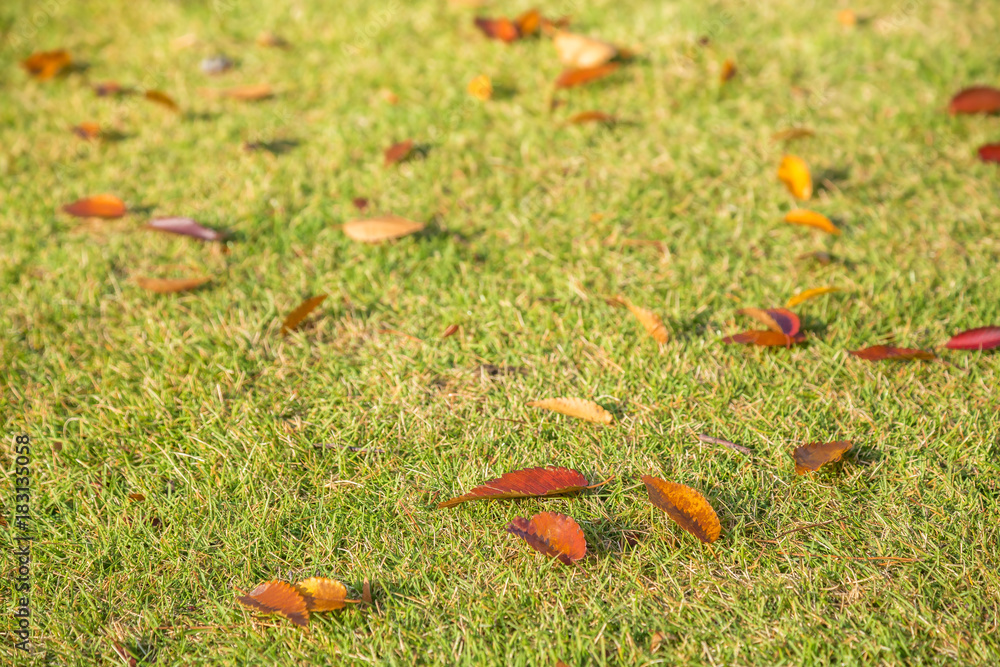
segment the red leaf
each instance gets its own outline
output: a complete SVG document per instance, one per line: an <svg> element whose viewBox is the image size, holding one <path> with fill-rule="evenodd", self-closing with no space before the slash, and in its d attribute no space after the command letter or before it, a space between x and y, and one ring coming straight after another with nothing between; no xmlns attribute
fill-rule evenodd
<svg viewBox="0 0 1000 667"><path fill-rule="evenodd" d="M949 349L958 350L985 350L1000 347L1000 326L988 326L969 330L960 333L952 337L945 346Z"/></svg>
<svg viewBox="0 0 1000 667"><path fill-rule="evenodd" d="M582 530L572 518L563 514L551 512L543 512L532 517L530 521L522 517L516 517L508 526L507 531L521 538L534 549L545 555L556 558L565 564L569 565L583 558L586 553L586 541Z"/></svg>
<svg viewBox="0 0 1000 667"><path fill-rule="evenodd" d="M576 470L560 467L542 467L518 470L488 481L465 494L440 503L437 508L447 508L469 501L483 499L503 499L546 496L569 493L587 488L589 483L585 477Z"/></svg>
<svg viewBox="0 0 1000 667"><path fill-rule="evenodd" d="M1000 143L996 143L992 144L988 144L984 145L978 149L978 154L980 159L985 162L995 162L1000 163Z"/></svg>
<svg viewBox="0 0 1000 667"><path fill-rule="evenodd" d="M852 355L862 359L870 361L891 360L911 360L915 359L926 360L930 360L934 359L936 355L932 352L919 349L901 348L879 345L859 350L847 351Z"/></svg>
<svg viewBox="0 0 1000 667"><path fill-rule="evenodd" d="M202 226L191 218L179 217L163 218L153 220L148 223L147 228L154 230L182 235L207 241L221 241L225 236L225 234Z"/></svg>
<svg viewBox="0 0 1000 667"><path fill-rule="evenodd" d="M749 308L745 308L738 311L738 313L753 318L766 325L770 330L794 337L800 332L801 326L800 320L796 314L784 308L769 309Z"/></svg>
<svg viewBox="0 0 1000 667"><path fill-rule="evenodd" d="M357 197L352 200L352 204L360 211L364 211L369 205L369 199L362 197Z"/></svg>
<svg viewBox="0 0 1000 667"><path fill-rule="evenodd" d="M1000 111L1000 89L987 86L976 86L962 90L953 97L949 105L949 113L954 114L993 113Z"/></svg>
<svg viewBox="0 0 1000 667"><path fill-rule="evenodd" d="M521 34L517 26L513 22L506 18L500 18L494 19L483 17L476 17L474 20L475 25L488 37L492 39L497 39L509 43L515 41L520 38Z"/></svg>
<svg viewBox="0 0 1000 667"><path fill-rule="evenodd" d="M384 151L384 158L386 166L401 162L409 157L414 147L414 141L410 139L394 144Z"/></svg>
<svg viewBox="0 0 1000 667"><path fill-rule="evenodd" d="M729 344L737 343L742 344L749 344L767 347L775 347L779 346L790 347L795 344L801 343L805 340L805 336L801 333L791 336L778 332L767 330L756 330L741 333L725 337L722 342Z"/></svg>

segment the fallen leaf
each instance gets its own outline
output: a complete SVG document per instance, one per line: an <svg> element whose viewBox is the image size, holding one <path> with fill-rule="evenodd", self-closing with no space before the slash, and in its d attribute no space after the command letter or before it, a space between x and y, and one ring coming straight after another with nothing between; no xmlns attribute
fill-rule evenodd
<svg viewBox="0 0 1000 667"><path fill-rule="evenodd" d="M784 308L769 309L749 308L744 308L737 311L738 313L752 318L764 324L772 331L782 333L788 336L794 336L800 332L801 324L799 317L794 313Z"/></svg>
<svg viewBox="0 0 1000 667"><path fill-rule="evenodd" d="M669 334L662 320L657 314L650 310L635 305L629 300L618 296L618 300L623 303L658 344L665 344L669 339Z"/></svg>
<svg viewBox="0 0 1000 667"><path fill-rule="evenodd" d="M722 65L720 72L720 83L723 84L734 78L737 73L737 69L732 58L727 58Z"/></svg>
<svg viewBox="0 0 1000 667"><path fill-rule="evenodd" d="M834 235L840 235L841 231L825 216L819 213L805 209L793 209L786 214L784 218L785 222L792 224L812 227Z"/></svg>
<svg viewBox="0 0 1000 667"><path fill-rule="evenodd" d="M149 229L186 236L206 241L220 241L225 238L225 234L215 230L204 227L191 218L181 217L152 219L145 227Z"/></svg>
<svg viewBox="0 0 1000 667"><path fill-rule="evenodd" d="M565 66L576 69L591 69L604 65L617 56L619 50L614 45L581 35L558 29L553 36L553 44L556 49L560 62Z"/></svg>
<svg viewBox="0 0 1000 667"><path fill-rule="evenodd" d="M837 19L840 24L845 27L855 27L858 21L857 16L854 11L848 8L840 11L837 15Z"/></svg>
<svg viewBox="0 0 1000 667"><path fill-rule="evenodd" d="M803 291L798 294L791 297L786 304L786 307L793 307L813 298L830 293L839 292L840 288L829 286L821 287L808 289Z"/></svg>
<svg viewBox="0 0 1000 667"><path fill-rule="evenodd" d="M263 47L278 48L287 48L290 44L283 38L270 31L262 31L256 38L256 44Z"/></svg>
<svg viewBox="0 0 1000 667"><path fill-rule="evenodd" d="M852 443L848 441L827 442L815 442L795 448L792 454L795 464L795 472L800 475L818 470L824 464L840 460L843 455L853 447Z"/></svg>
<svg viewBox="0 0 1000 667"><path fill-rule="evenodd" d="M950 339L946 345L946 349L959 350L977 350L981 351L1000 347L1000 326L987 326L964 331L955 335Z"/></svg>
<svg viewBox="0 0 1000 667"><path fill-rule="evenodd" d="M101 129L99 123L87 121L89 122L83 122L72 128L73 133L82 139L89 140L98 139L101 135Z"/></svg>
<svg viewBox="0 0 1000 667"><path fill-rule="evenodd" d="M789 347L802 342L806 339L801 333L794 336L790 336L779 332L768 330L755 330L737 334L723 338L723 343L730 344L736 343L741 344L749 344L766 347Z"/></svg>
<svg viewBox="0 0 1000 667"><path fill-rule="evenodd" d="M281 329L282 335L286 335L290 332L295 330L301 322L327 298L328 294L321 294L305 300L288 315L283 322Z"/></svg>
<svg viewBox="0 0 1000 667"><path fill-rule="evenodd" d="M396 105L399 101L399 97L395 93L390 90L386 89L380 89L379 94L380 98L386 103L392 105Z"/></svg>
<svg viewBox="0 0 1000 667"><path fill-rule="evenodd" d="M362 599L365 604L369 606L373 604L373 601L370 581L366 578L363 583L363 590Z"/></svg>
<svg viewBox="0 0 1000 667"><path fill-rule="evenodd" d="M593 422L608 424L612 422L613 418L610 412L594 402L582 399L561 397L529 402L527 406L541 408Z"/></svg>
<svg viewBox="0 0 1000 667"><path fill-rule="evenodd" d="M679 525L704 543L711 543L718 539L721 529L720 522L714 509L701 493L687 486L647 475L641 477L646 487L650 502L655 506L663 510Z"/></svg>
<svg viewBox="0 0 1000 667"><path fill-rule="evenodd" d="M173 99L161 91L153 90L147 90L144 94L146 99L166 107L175 112L179 112L179 107Z"/></svg>
<svg viewBox="0 0 1000 667"><path fill-rule="evenodd" d="M621 66L616 62L610 62L603 65L591 68L579 69L572 68L564 70L557 79L555 85L556 89L563 89L570 88L586 84L606 77L615 72Z"/></svg>
<svg viewBox="0 0 1000 667"><path fill-rule="evenodd" d="M811 137L815 135L814 131L806 128L789 128L784 130L778 131L772 134L771 139L773 141L789 141L797 139Z"/></svg>
<svg viewBox="0 0 1000 667"><path fill-rule="evenodd" d="M538 9L533 8L524 12L515 19L514 23L518 30L520 37L522 38L534 35L539 31L543 19Z"/></svg>
<svg viewBox="0 0 1000 667"><path fill-rule="evenodd" d="M264 83L233 87L215 92L221 96L242 101L256 101L270 98L274 96L274 92L270 84Z"/></svg>
<svg viewBox="0 0 1000 667"><path fill-rule="evenodd" d="M394 144L384 151L384 163L386 167L400 162L408 158L414 149L415 143L412 139L408 139Z"/></svg>
<svg viewBox="0 0 1000 667"><path fill-rule="evenodd" d="M281 614L297 625L304 627L308 625L309 615L305 598L297 588L284 581L269 581L258 586L246 596L238 596L237 600L242 604L265 614Z"/></svg>
<svg viewBox="0 0 1000 667"><path fill-rule="evenodd" d="M667 640L666 634L658 631L651 636L650 649L650 653L655 653L661 645L661 644Z"/></svg>
<svg viewBox="0 0 1000 667"><path fill-rule="evenodd" d="M506 499L532 497L542 497L572 493L588 488L589 483L583 475L574 469L552 466L523 469L507 473L498 478L492 479L464 494L437 504L439 509L448 508L470 501L486 499Z"/></svg>
<svg viewBox="0 0 1000 667"><path fill-rule="evenodd" d="M95 94L100 97L121 95L128 91L118 83L113 81L109 81L96 84L93 87Z"/></svg>
<svg viewBox="0 0 1000 667"><path fill-rule="evenodd" d="M229 57L220 54L203 59L200 64L200 68L202 72L208 75L218 75L230 70L235 64Z"/></svg>
<svg viewBox="0 0 1000 667"><path fill-rule="evenodd" d="M517 516L508 526L507 531L521 538L537 551L547 556L556 558L564 564L569 565L583 558L586 554L586 542L584 534L579 525L569 516L553 512L543 512L533 516L530 520Z"/></svg>
<svg viewBox="0 0 1000 667"><path fill-rule="evenodd" d="M500 18L494 19L482 17L476 17L474 20L475 25L488 37L510 43L520 38L520 33L517 26L513 22L506 18Z"/></svg>
<svg viewBox="0 0 1000 667"><path fill-rule="evenodd" d="M295 584L295 588L305 599L306 607L309 612L320 612L338 610L344 608L347 603L357 603L357 600L348 599L346 587L341 582L324 577L312 577Z"/></svg>
<svg viewBox="0 0 1000 667"><path fill-rule="evenodd" d="M107 194L102 194L78 200L62 207L63 211L77 217L95 217L108 219L121 217L126 214L127 210L123 201L115 196Z"/></svg>
<svg viewBox="0 0 1000 667"><path fill-rule="evenodd" d="M396 239L416 233L425 228L424 224L393 215L388 215L369 219L352 221L345 224L343 228L346 235L353 240L371 243L376 243L388 240Z"/></svg>
<svg viewBox="0 0 1000 667"><path fill-rule="evenodd" d="M574 124L581 124L594 122L608 124L614 124L616 120L615 116L599 111L584 111L574 115L567 120L567 123Z"/></svg>
<svg viewBox="0 0 1000 667"><path fill-rule="evenodd" d="M919 349L899 348L892 346L879 345L857 350L847 351L852 355L861 359L870 361L893 360L911 360L915 359L924 360L932 360L937 356L932 352Z"/></svg>
<svg viewBox="0 0 1000 667"><path fill-rule="evenodd" d="M786 186L791 194L796 198L802 200L810 199L812 192L812 182L809 168L805 161L794 155L785 155L782 160L777 173L778 177Z"/></svg>
<svg viewBox="0 0 1000 667"><path fill-rule="evenodd" d="M443 339L447 338L455 334L459 329L459 324L450 324L445 330L441 337Z"/></svg>
<svg viewBox="0 0 1000 667"><path fill-rule="evenodd" d="M806 253L799 255L797 259L802 260L810 259L815 261L824 266L831 264L834 260L834 256L825 251L813 251L815 252Z"/></svg>
<svg viewBox="0 0 1000 667"><path fill-rule="evenodd" d="M472 96L484 102L489 100L493 93L492 85L489 77L484 74L476 77L469 82L467 89Z"/></svg>
<svg viewBox="0 0 1000 667"><path fill-rule="evenodd" d="M120 659L129 667L137 667L138 662L127 649L116 642L112 642L113 649Z"/></svg>
<svg viewBox="0 0 1000 667"><path fill-rule="evenodd" d="M949 104L949 111L952 115L982 113L990 114L1000 111L1000 89L987 86L976 86L962 90L952 98Z"/></svg>
<svg viewBox="0 0 1000 667"><path fill-rule="evenodd" d="M1000 163L1000 143L995 143L993 144L987 144L980 147L977 152L980 159L985 162L995 162Z"/></svg>
<svg viewBox="0 0 1000 667"><path fill-rule="evenodd" d="M140 493L130 493L128 496L129 499L135 502L141 502L145 500L145 496Z"/></svg>
<svg viewBox="0 0 1000 667"><path fill-rule="evenodd" d="M369 199L362 197L358 197L351 200L354 207L360 211L363 211L368 208L369 204Z"/></svg>
<svg viewBox="0 0 1000 667"><path fill-rule="evenodd" d="M68 51L64 49L40 52L31 55L20 64L33 77L42 81L51 79L71 64L72 60Z"/></svg>
<svg viewBox="0 0 1000 667"><path fill-rule="evenodd" d="M142 288L158 293L174 293L194 289L210 281L211 277L201 277L174 279L167 279L138 277L134 281Z"/></svg>

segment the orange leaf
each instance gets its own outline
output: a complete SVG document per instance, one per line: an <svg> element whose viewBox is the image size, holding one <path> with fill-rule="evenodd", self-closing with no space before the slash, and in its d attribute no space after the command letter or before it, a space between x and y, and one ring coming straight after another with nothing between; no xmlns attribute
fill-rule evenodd
<svg viewBox="0 0 1000 667"><path fill-rule="evenodd" d="M845 27L856 27L858 20L858 18L854 11L848 8L840 11L837 15L837 19L840 24Z"/></svg>
<svg viewBox="0 0 1000 667"><path fill-rule="evenodd" d="M155 278L137 277L135 280L138 285L143 288L158 293L173 293L190 290L198 287L210 281L210 277L200 277L176 279L163 279Z"/></svg>
<svg viewBox="0 0 1000 667"><path fill-rule="evenodd" d="M27 70L29 74L39 80L49 80L71 64L72 60L69 52L63 49L34 53L21 63L22 67Z"/></svg>
<svg viewBox="0 0 1000 667"><path fill-rule="evenodd" d="M588 487L588 480L578 471L561 467L540 467L519 470L507 473L498 478L492 479L464 494L438 504L439 509L446 508L474 500L489 499L505 499L550 496L576 492Z"/></svg>
<svg viewBox="0 0 1000 667"><path fill-rule="evenodd" d="M634 305L630 300L619 297L619 299L637 319L658 344L665 344L669 339L669 334L662 320L657 314L650 310Z"/></svg>
<svg viewBox="0 0 1000 667"><path fill-rule="evenodd" d="M765 310L757 308L745 308L737 311L740 314L753 318L767 326L771 331L780 333L794 337L800 332L801 326L800 320L796 314L784 308L770 309Z"/></svg>
<svg viewBox="0 0 1000 667"><path fill-rule="evenodd" d="M585 399L560 397L529 402L527 406L541 408L593 422L609 424L613 419L612 414L596 403Z"/></svg>
<svg viewBox="0 0 1000 667"><path fill-rule="evenodd" d="M782 160L777 173L779 179L783 182L794 197L801 200L809 200L812 193L812 183L810 171L805 161L795 155L785 155Z"/></svg>
<svg viewBox="0 0 1000 667"><path fill-rule="evenodd" d="M932 360L937 356L932 352L919 349L901 348L890 346L879 345L857 350L847 352L852 355L861 359L870 361L893 360L911 360L915 359L924 360Z"/></svg>
<svg viewBox="0 0 1000 667"><path fill-rule="evenodd" d="M124 202L113 195L102 194L87 198L81 199L70 204L63 206L62 210L77 217L119 218L127 212Z"/></svg>
<svg viewBox="0 0 1000 667"><path fill-rule="evenodd" d="M559 29L553 36L553 44L557 51L560 62L567 67L578 69L590 69L604 65L616 57L618 50L614 45L598 40Z"/></svg>
<svg viewBox="0 0 1000 667"><path fill-rule="evenodd" d="M384 155L385 165L388 166L402 161L409 157L413 150L415 143L413 140L409 139L394 144L385 150Z"/></svg>
<svg viewBox="0 0 1000 667"><path fill-rule="evenodd" d="M615 116L599 111L586 111L578 113L569 118L567 122L571 124L581 124L593 122L608 124L614 124L616 120Z"/></svg>
<svg viewBox="0 0 1000 667"><path fill-rule="evenodd" d="M818 470L824 464L840 460L843 455L853 447L852 443L848 441L838 441L825 443L815 442L795 448L792 454L795 464L795 472L799 475Z"/></svg>
<svg viewBox="0 0 1000 667"><path fill-rule="evenodd" d="M97 122L83 122L72 128L73 133L79 137L86 140L91 140L99 138L101 134L100 126Z"/></svg>
<svg viewBox="0 0 1000 667"><path fill-rule="evenodd" d="M554 557L568 566L586 556L586 542L584 534L579 525L569 516L552 512L543 512L533 516L530 521L518 516L509 524L507 531L525 540L532 548L547 556Z"/></svg>
<svg viewBox="0 0 1000 667"><path fill-rule="evenodd" d="M724 84L733 78L737 74L737 69L732 58L728 58L722 65L720 73L720 83Z"/></svg>
<svg viewBox="0 0 1000 667"><path fill-rule="evenodd" d="M578 69L571 68L563 71L558 78L555 85L557 89L562 89L574 87L586 84L606 77L615 72L621 66L616 62L610 62L599 66L590 68Z"/></svg>
<svg viewBox="0 0 1000 667"><path fill-rule="evenodd" d="M642 477L651 503L664 511L685 530L695 536L704 543L711 543L719 538L721 527L716 512L702 494L687 486L647 475Z"/></svg>
<svg viewBox="0 0 1000 667"><path fill-rule="evenodd" d="M785 307L792 307L819 296L830 293L839 292L840 288L830 286L807 289L789 299Z"/></svg>
<svg viewBox="0 0 1000 667"><path fill-rule="evenodd" d="M542 21L542 17L538 9L533 8L524 12L513 21L518 30L521 37L527 37L533 35L539 31Z"/></svg>
<svg viewBox="0 0 1000 667"><path fill-rule="evenodd" d="M247 101L255 101L270 98L274 96L274 92L270 84L264 83L235 87L218 91L218 94L233 99Z"/></svg>
<svg viewBox="0 0 1000 667"><path fill-rule="evenodd" d="M841 231L825 216L814 211L803 209L795 209L788 212L784 217L784 221L788 223L793 224L812 227L834 235L840 235Z"/></svg>
<svg viewBox="0 0 1000 667"><path fill-rule="evenodd" d="M806 338L801 333L794 336L790 336L782 333L768 330L762 331L750 331L737 334L723 338L723 342L729 344L737 343L742 344L752 344L757 346L770 347L790 347L795 344L803 342Z"/></svg>
<svg viewBox="0 0 1000 667"><path fill-rule="evenodd" d="M161 91L151 90L147 90L144 95L146 99L162 105L175 112L179 112L179 107L173 99Z"/></svg>
<svg viewBox="0 0 1000 667"><path fill-rule="evenodd" d="M451 324L446 328L441 337L443 339L447 338L453 335L458 332L459 328L459 324Z"/></svg>
<svg viewBox="0 0 1000 667"><path fill-rule="evenodd" d="M952 115L963 114L984 113L988 114L1000 111L1000 89L987 86L976 86L962 90L951 99L949 106L949 111Z"/></svg>
<svg viewBox="0 0 1000 667"><path fill-rule="evenodd" d="M467 88L468 92L474 97L482 101L487 101L491 98L493 91L492 85L489 77L485 74L476 77L470 81Z"/></svg>
<svg viewBox="0 0 1000 667"><path fill-rule="evenodd" d="M426 226L422 223L416 222L394 215L388 215L370 219L353 221L344 224L344 233L352 239L363 242L374 243L400 238L421 231Z"/></svg>
<svg viewBox="0 0 1000 667"><path fill-rule="evenodd" d="M520 33L517 26L507 18L492 19L483 17L476 17L474 20L475 25L488 37L492 39L497 39L509 43L514 41L520 38Z"/></svg>
<svg viewBox="0 0 1000 667"><path fill-rule="evenodd" d="M304 598L308 612L322 612L342 609L349 603L357 603L357 600L348 599L346 587L340 582L324 577L312 577L294 584L297 590Z"/></svg>
<svg viewBox="0 0 1000 667"><path fill-rule="evenodd" d="M238 596L237 600L242 604L265 614L272 614L276 613L284 616L297 625L304 627L308 625L309 615L305 598L297 588L284 581L269 581L258 586L246 596Z"/></svg>
<svg viewBox="0 0 1000 667"><path fill-rule="evenodd" d="M322 294L305 300L286 317L282 325L281 332L284 335L295 330L302 321L317 307L327 298L328 294Z"/></svg>

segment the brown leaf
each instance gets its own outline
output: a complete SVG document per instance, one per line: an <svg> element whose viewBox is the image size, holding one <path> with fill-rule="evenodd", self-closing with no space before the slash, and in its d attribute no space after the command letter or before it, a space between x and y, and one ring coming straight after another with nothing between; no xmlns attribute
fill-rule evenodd
<svg viewBox="0 0 1000 667"><path fill-rule="evenodd" d="M69 52L64 49L40 52L31 55L20 64L33 77L42 81L51 79L71 64L72 60Z"/></svg>
<svg viewBox="0 0 1000 667"><path fill-rule="evenodd" d="M619 297L619 299L628 309L658 344L665 344L669 339L669 334L662 320L657 314L650 310L634 305L630 300Z"/></svg>
<svg viewBox="0 0 1000 667"><path fill-rule="evenodd" d="M593 68L579 69L570 68L563 71L558 78L555 84L556 89L563 89L570 88L586 84L606 77L615 72L621 65L616 62L610 62Z"/></svg>
<svg viewBox="0 0 1000 667"><path fill-rule="evenodd" d="M727 58L722 65L720 72L720 83L724 84L737 75L737 69L732 58Z"/></svg>
<svg viewBox="0 0 1000 667"><path fill-rule="evenodd" d="M121 199L109 194L98 195L78 200L62 207L63 211L77 217L117 218L123 216L127 211L125 204Z"/></svg>
<svg viewBox="0 0 1000 667"><path fill-rule="evenodd" d="M507 530L527 542L530 546L544 555L556 558L564 564L569 565L583 558L586 554L586 542L584 534L579 525L569 516L552 512L543 512L533 516L530 521L521 517L516 517L509 525Z"/></svg>
<svg viewBox="0 0 1000 667"><path fill-rule="evenodd" d="M1000 111L1000 89L987 86L976 86L962 90L951 99L949 106L949 111L952 115L963 114L984 113L988 114Z"/></svg>
<svg viewBox="0 0 1000 667"><path fill-rule="evenodd" d="M795 155L785 155L782 160L777 173L780 180L784 183L791 194L796 198L802 200L809 200L813 191L810 171L805 161Z"/></svg>
<svg viewBox="0 0 1000 667"><path fill-rule="evenodd" d="M146 99L166 107L175 112L179 112L180 108L174 100L163 92L155 90L147 90L144 94Z"/></svg>
<svg viewBox="0 0 1000 667"><path fill-rule="evenodd" d="M121 86L118 82L112 81L98 83L93 85L93 90L98 97L115 96L119 96L131 91Z"/></svg>
<svg viewBox="0 0 1000 667"><path fill-rule="evenodd" d="M286 317L282 325L281 331L282 335L286 335L290 332L295 330L302 321L317 307L327 298L328 294L321 294L305 300Z"/></svg>
<svg viewBox="0 0 1000 667"><path fill-rule="evenodd" d="M263 47L278 48L286 48L290 45L287 40L270 31L262 31L256 38L256 44Z"/></svg>
<svg viewBox="0 0 1000 667"><path fill-rule="evenodd" d="M488 37L510 43L520 38L520 33L517 26L513 22L506 18L500 18L494 19L483 17L476 17L474 20L475 25Z"/></svg>
<svg viewBox="0 0 1000 667"><path fill-rule="evenodd" d="M661 644L667 640L667 636L663 633L658 631L651 636L650 649L650 653L655 653L661 645Z"/></svg>
<svg viewBox="0 0 1000 667"><path fill-rule="evenodd" d="M225 238L225 234L202 226L193 219L184 217L172 217L170 218L160 218L152 220L146 225L147 229L186 236L206 241L220 241Z"/></svg>
<svg viewBox="0 0 1000 667"><path fill-rule="evenodd" d="M337 610L345 607L347 603L357 603L357 600L348 599L346 587L341 582L324 577L312 577L294 584L297 590L304 598L308 612L320 612Z"/></svg>
<svg viewBox="0 0 1000 667"><path fill-rule="evenodd" d="M578 113L570 117L566 122L570 124L581 124L595 122L595 123L612 124L617 122L616 116L599 111L593 110Z"/></svg>
<svg viewBox="0 0 1000 667"><path fill-rule="evenodd" d="M242 604L265 614L281 614L297 625L304 627L308 625L309 615L305 598L297 588L284 581L269 581L258 586L246 596L238 596L237 600Z"/></svg>
<svg viewBox="0 0 1000 667"><path fill-rule="evenodd" d="M373 601L371 589L371 585L370 581L366 578L363 583L363 593L362 598L363 602L367 605L372 605Z"/></svg>
<svg viewBox="0 0 1000 667"><path fill-rule="evenodd" d="M839 461L844 454L852 448L852 443L848 441L827 442L815 442L795 448L792 454L795 464L795 472L800 475L818 470L823 465L830 462Z"/></svg>
<svg viewBox="0 0 1000 667"><path fill-rule="evenodd" d="M87 121L89 122L83 122L72 128L73 133L82 139L89 140L99 139L101 135L101 129L99 123Z"/></svg>
<svg viewBox="0 0 1000 667"><path fill-rule="evenodd" d="M191 290L196 288L210 281L211 277L201 277L174 279L165 279L141 277L136 277L135 282L142 288L158 293L173 293Z"/></svg>
<svg viewBox="0 0 1000 667"><path fill-rule="evenodd" d="M460 328L458 324L451 324L446 328L441 337L443 339L447 338L455 334Z"/></svg>
<svg viewBox="0 0 1000 667"><path fill-rule="evenodd" d="M560 397L529 402L527 406L541 408L593 422L608 424L612 422L613 415L595 402L577 398L570 398Z"/></svg>
<svg viewBox="0 0 1000 667"><path fill-rule="evenodd" d="M919 349L899 348L892 346L879 345L858 350L848 351L848 353L858 358L870 361L891 360L911 360L915 359L924 360L932 360L937 356L932 352Z"/></svg>
<svg viewBox="0 0 1000 667"><path fill-rule="evenodd" d="M551 496L577 492L588 487L588 480L576 470L560 467L539 467L519 470L508 473L498 478L492 479L464 494L437 504L439 509L451 507L470 501L486 499L504 499Z"/></svg>
<svg viewBox="0 0 1000 667"><path fill-rule="evenodd" d="M556 49L560 62L565 66L576 69L587 69L602 66L616 57L618 53L618 48L611 44L581 35L558 29L553 36L553 44Z"/></svg>
<svg viewBox="0 0 1000 667"><path fill-rule="evenodd" d="M795 209L788 212L784 217L784 221L788 223L793 224L812 227L834 235L840 235L841 231L825 216L819 213L809 210L803 209Z"/></svg>
<svg viewBox="0 0 1000 667"><path fill-rule="evenodd" d="M695 536L704 543L711 543L719 538L721 527L716 512L702 494L687 486L647 475L642 477L651 503L664 511L685 530Z"/></svg>
<svg viewBox="0 0 1000 667"><path fill-rule="evenodd" d="M790 128L773 133L771 137L771 141L789 141L797 139L811 137L815 135L815 132L809 129L796 127L794 128Z"/></svg>
<svg viewBox="0 0 1000 667"><path fill-rule="evenodd" d="M264 83L234 87L218 91L219 95L232 99L244 101L256 101L270 98L274 96L274 92L270 84Z"/></svg>
<svg viewBox="0 0 1000 667"><path fill-rule="evenodd" d="M145 496L140 493L130 493L128 496L129 499L135 502L141 502L145 500Z"/></svg>
<svg viewBox="0 0 1000 667"><path fill-rule="evenodd" d="M723 338L723 342L727 344L750 344L765 347L790 347L805 340L805 336L800 333L794 336L790 336L782 333L768 330L756 331L748 331Z"/></svg>
<svg viewBox="0 0 1000 667"><path fill-rule="evenodd" d="M412 139L408 139L394 144L384 151L384 163L386 167L403 161L409 157L413 151L415 143Z"/></svg>
<svg viewBox="0 0 1000 667"><path fill-rule="evenodd" d="M362 197L359 197L352 199L352 203L358 211L363 211L368 208L369 204L369 199Z"/></svg>
<svg viewBox="0 0 1000 667"><path fill-rule="evenodd" d="M784 308L769 309L749 308L744 308L737 311L738 313L752 318L762 323L772 331L794 337L800 332L801 324L799 317L792 312Z"/></svg>
<svg viewBox="0 0 1000 667"><path fill-rule="evenodd" d="M387 215L369 219L352 221L344 224L344 232L351 239L363 242L374 243L401 238L419 232L426 226L422 223L416 222L394 215Z"/></svg>

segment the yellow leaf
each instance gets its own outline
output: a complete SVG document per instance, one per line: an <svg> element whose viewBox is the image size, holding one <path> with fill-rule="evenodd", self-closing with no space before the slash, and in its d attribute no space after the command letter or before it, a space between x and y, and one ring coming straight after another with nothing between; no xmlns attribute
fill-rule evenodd
<svg viewBox="0 0 1000 667"><path fill-rule="evenodd" d="M589 69L605 64L614 58L618 53L618 49L613 45L605 42L562 30L558 30L554 35L553 42L561 62L568 67L579 69Z"/></svg>
<svg viewBox="0 0 1000 667"><path fill-rule="evenodd" d="M848 28L856 26L858 19L854 11L850 9L845 9L838 12L837 18L841 25Z"/></svg>
<svg viewBox="0 0 1000 667"><path fill-rule="evenodd" d="M802 209L794 209L786 214L784 219L787 223L812 227L834 235L840 235L841 231L825 216L819 213L810 210Z"/></svg>
<svg viewBox="0 0 1000 667"><path fill-rule="evenodd" d="M785 307L792 307L819 296L826 294L840 291L840 288L829 286L824 287L819 287L805 290L794 296L789 299Z"/></svg>
<svg viewBox="0 0 1000 667"><path fill-rule="evenodd" d="M662 320L657 314L650 310L634 305L630 300L619 297L619 299L637 319L658 344L665 344L669 339L669 334Z"/></svg>
<svg viewBox="0 0 1000 667"><path fill-rule="evenodd" d="M612 414L594 402L577 398L565 398L561 397L529 402L528 406L541 408L593 422L609 424L613 419Z"/></svg>
<svg viewBox="0 0 1000 667"><path fill-rule="evenodd" d="M782 160L777 173L779 179L783 182L794 197L801 200L807 200L811 198L812 190L812 181L809 168L805 161L795 155L785 155Z"/></svg>
<svg viewBox="0 0 1000 667"><path fill-rule="evenodd" d="M340 582L324 577L313 577L299 582L294 586L305 599L307 609L311 612L321 612L341 609L348 603L357 603L357 600L347 599L347 591L345 586Z"/></svg>
<svg viewBox="0 0 1000 667"><path fill-rule="evenodd" d="M491 98L493 91L490 79L487 75L480 75L470 81L467 88L468 92L474 97L482 101L487 101Z"/></svg>
<svg viewBox="0 0 1000 667"><path fill-rule="evenodd" d="M718 539L721 531L721 526L715 510L704 496L696 490L684 485L646 475L641 478L647 489L648 496L651 503L664 511L685 530L695 536L704 543L711 543Z"/></svg>
<svg viewBox="0 0 1000 667"><path fill-rule="evenodd" d="M352 239L363 242L374 243L400 238L420 231L426 226L422 223L416 222L394 215L388 215L370 219L353 221L345 224L344 229L345 234Z"/></svg>

